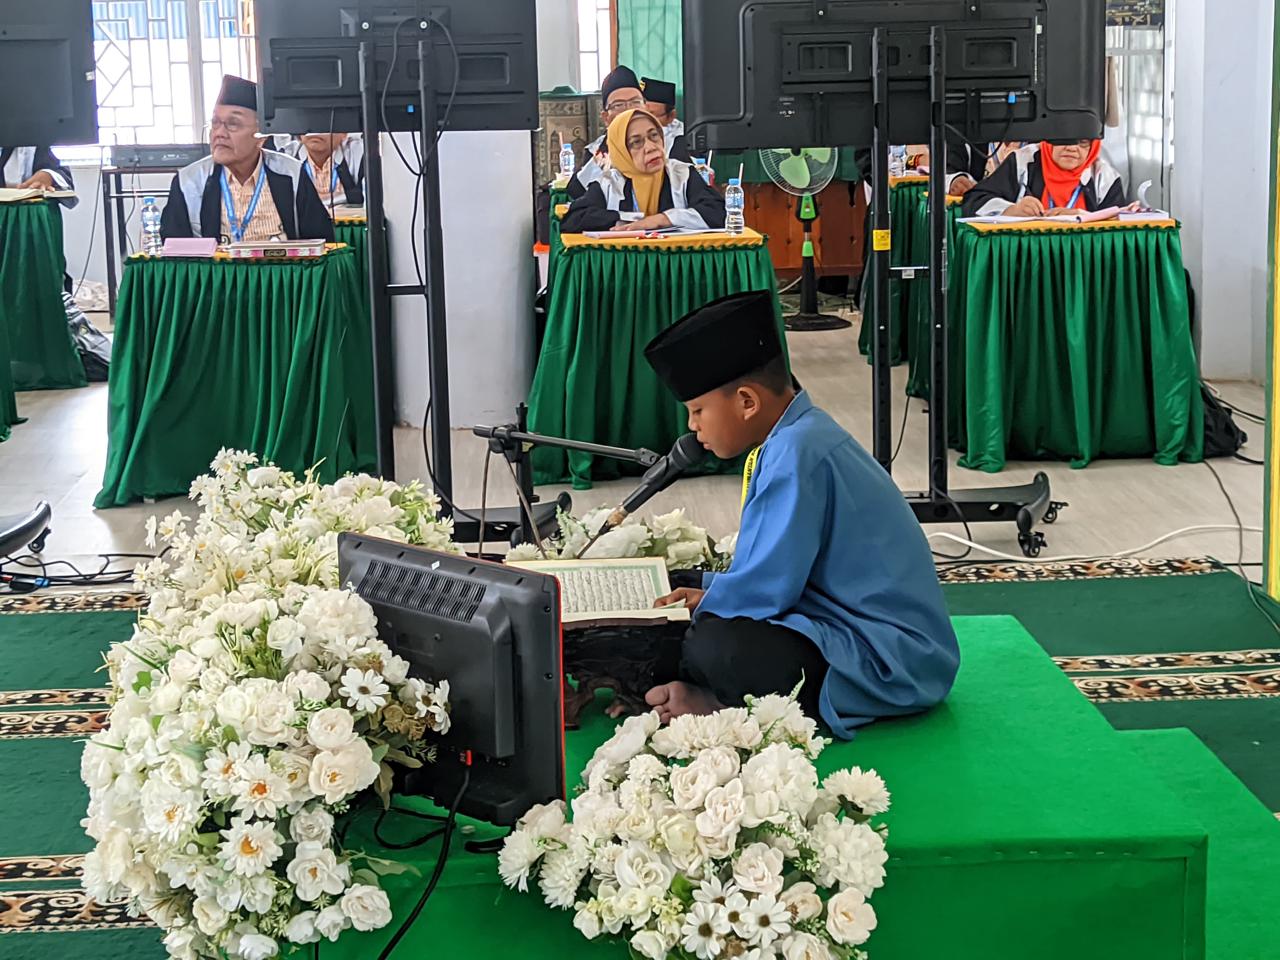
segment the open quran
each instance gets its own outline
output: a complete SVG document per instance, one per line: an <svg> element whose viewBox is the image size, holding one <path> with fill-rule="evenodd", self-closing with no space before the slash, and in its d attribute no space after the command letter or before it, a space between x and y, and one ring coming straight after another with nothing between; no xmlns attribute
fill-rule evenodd
<svg viewBox="0 0 1280 960"><path fill-rule="evenodd" d="M655 609L654 602L671 591L663 558L635 558L602 560L557 560L512 562L511 566L554 575L560 583L562 622L566 624L624 624L639 621L688 621L690 612L682 605Z"/></svg>

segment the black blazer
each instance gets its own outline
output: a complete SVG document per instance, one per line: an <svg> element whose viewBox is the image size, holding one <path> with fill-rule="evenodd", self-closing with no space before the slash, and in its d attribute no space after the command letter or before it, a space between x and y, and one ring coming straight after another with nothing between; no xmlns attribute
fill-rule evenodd
<svg viewBox="0 0 1280 960"><path fill-rule="evenodd" d="M561 224L561 233L576 233L609 230L622 219L619 211L608 209L605 194L597 181L591 184L583 196L572 203ZM705 182L697 171L690 171L686 192L686 205L700 214L710 229L722 229L725 221L724 198ZM670 210L675 206L669 178L665 179L661 190L659 206L661 211ZM633 207L635 202L632 183L628 180L624 189L624 202Z"/></svg>
<svg viewBox="0 0 1280 960"><path fill-rule="evenodd" d="M36 146L33 163L32 174L41 170L53 170L66 179L70 189L74 189L74 181L71 171L56 156L48 146ZM5 147L0 150L0 172L7 165L16 149L15 147Z"/></svg>
<svg viewBox="0 0 1280 960"><path fill-rule="evenodd" d="M301 176L295 205L292 177L268 168L266 172L267 185L288 239L323 239L330 242L334 240L333 222L308 176ZM195 236L195 232L190 221L186 200L181 189L179 175L174 175L169 196L162 214L161 232L163 238ZM221 237L222 199L220 183L221 166L215 163L202 195L200 229L202 237Z"/></svg>

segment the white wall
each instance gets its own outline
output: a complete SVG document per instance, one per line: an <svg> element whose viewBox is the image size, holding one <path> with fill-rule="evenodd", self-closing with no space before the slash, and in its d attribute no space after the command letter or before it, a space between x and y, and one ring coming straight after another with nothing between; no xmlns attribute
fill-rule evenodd
<svg viewBox="0 0 1280 960"><path fill-rule="evenodd" d="M1267 185L1269 180L1272 29L1272 0L1176 0L1174 31L1174 159L1171 212L1183 222L1183 253L1198 293L1202 372L1209 378L1261 380L1265 376L1268 233Z"/></svg>
<svg viewBox="0 0 1280 960"><path fill-rule="evenodd" d="M577 86L578 67L576 6L573 0L536 0L538 47L539 88L544 92L561 85Z"/></svg>
<svg viewBox="0 0 1280 960"><path fill-rule="evenodd" d="M530 136L528 132L446 133L439 146L450 386L451 421L454 427L512 419L515 404L526 398L533 368L533 310L534 278ZM393 304L398 420L421 426L428 397L426 314L421 298L396 297ZM392 283L416 283L410 230L416 182L388 144L383 159L387 214L390 221ZM412 160L407 138L401 147Z"/></svg>
<svg viewBox="0 0 1280 960"><path fill-rule="evenodd" d="M73 164L71 168L80 201L75 208L63 211L64 243L68 273L77 281L83 273L88 281L106 282L106 269L101 186L98 164L89 165ZM139 246L141 200L125 200L125 215L128 220L127 229L135 250ZM137 188L167 191L171 176L125 177L125 190ZM115 241L118 246L121 225L118 221L113 225L116 232ZM117 265L117 284L120 275Z"/></svg>

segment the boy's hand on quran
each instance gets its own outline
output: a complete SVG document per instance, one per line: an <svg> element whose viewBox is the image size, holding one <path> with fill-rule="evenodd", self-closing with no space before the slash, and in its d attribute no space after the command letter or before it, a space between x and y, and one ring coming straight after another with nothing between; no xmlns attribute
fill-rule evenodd
<svg viewBox="0 0 1280 960"><path fill-rule="evenodd" d="M1044 215L1044 207L1041 201L1033 196L1027 196L1012 205L1005 210L1004 215L1009 216L1035 217Z"/></svg>
<svg viewBox="0 0 1280 960"><path fill-rule="evenodd" d="M705 590L694 588L678 588L667 595L657 599L654 604L655 608L670 606L683 601L687 609L692 613L697 607L705 595Z"/></svg>

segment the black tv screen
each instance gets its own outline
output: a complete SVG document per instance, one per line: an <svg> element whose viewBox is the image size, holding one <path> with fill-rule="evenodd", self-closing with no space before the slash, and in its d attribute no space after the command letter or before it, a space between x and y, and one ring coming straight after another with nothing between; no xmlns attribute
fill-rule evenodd
<svg viewBox="0 0 1280 960"><path fill-rule="evenodd" d="M926 142L929 134L930 30L935 24L947 26L947 120L975 140L1100 137L1105 105L1105 0L736 0L683 0L685 119L694 150L870 145L873 120L871 64L873 32L879 26L886 27L891 143Z"/></svg>
<svg viewBox="0 0 1280 960"><path fill-rule="evenodd" d="M447 124L450 130L532 130L538 127L536 14L532 0L277 0L257 5L257 44L262 73L260 92L263 132L296 133L327 130L354 131L362 129L358 44L362 37L375 41L376 76L380 107L384 88L386 128L414 132L420 127L417 44L420 37L427 39L430 76L441 118L448 105L455 77L455 47L457 54L457 90ZM424 34L416 24L441 20L453 37L452 47L443 31L433 24Z"/></svg>
<svg viewBox="0 0 1280 960"><path fill-rule="evenodd" d="M0 88L3 92L3 104L0 108L0 145L52 145L97 143L98 133L91 0L40 0L30 3L0 2Z"/></svg>

